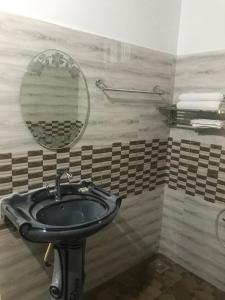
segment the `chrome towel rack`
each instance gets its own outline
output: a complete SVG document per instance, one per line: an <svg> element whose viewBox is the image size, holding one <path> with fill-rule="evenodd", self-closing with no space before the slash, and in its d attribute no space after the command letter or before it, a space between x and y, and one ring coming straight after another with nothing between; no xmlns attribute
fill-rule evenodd
<svg viewBox="0 0 225 300"><path fill-rule="evenodd" d="M103 81L104 80L98 79L96 82L96 86L104 92L107 91L123 92L130 93L138 93L154 95L158 95L160 96L164 94L164 91L161 90L159 86L155 86L152 91L145 90L133 89L115 88L107 87Z"/></svg>
<svg viewBox="0 0 225 300"><path fill-rule="evenodd" d="M159 107L160 112L167 116L167 124L173 127L181 127L185 126L185 128L189 127L193 129L193 128L189 122L193 119L203 119L220 120L224 120L225 122L225 108L221 107L218 111L214 111L194 110L190 110L192 109L187 110L177 109L176 105L174 104L172 105Z"/></svg>

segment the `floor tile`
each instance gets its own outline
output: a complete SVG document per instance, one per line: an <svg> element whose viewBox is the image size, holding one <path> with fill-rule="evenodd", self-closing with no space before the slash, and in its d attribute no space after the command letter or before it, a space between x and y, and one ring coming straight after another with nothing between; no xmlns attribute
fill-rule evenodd
<svg viewBox="0 0 225 300"><path fill-rule="evenodd" d="M124 273L109 281L84 296L84 300L225 300L225 293L191 273L162 255L158 257L159 261L166 266L165 271L161 273L160 267L157 272L157 264L153 264L151 260L147 260Z"/></svg>

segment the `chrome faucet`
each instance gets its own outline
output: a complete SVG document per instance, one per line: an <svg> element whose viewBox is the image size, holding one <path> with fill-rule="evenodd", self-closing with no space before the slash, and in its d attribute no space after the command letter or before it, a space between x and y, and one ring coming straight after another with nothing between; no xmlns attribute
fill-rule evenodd
<svg viewBox="0 0 225 300"><path fill-rule="evenodd" d="M61 199L61 179L64 174L67 176L68 182L72 178L72 174L66 169L64 170L58 170L57 172L55 186L55 199L56 201L60 201Z"/></svg>

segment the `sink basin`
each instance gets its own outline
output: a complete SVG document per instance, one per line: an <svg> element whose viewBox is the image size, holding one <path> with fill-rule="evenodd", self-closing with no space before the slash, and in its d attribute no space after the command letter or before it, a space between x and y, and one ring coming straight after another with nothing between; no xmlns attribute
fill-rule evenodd
<svg viewBox="0 0 225 300"><path fill-rule="evenodd" d="M89 199L76 199L76 200L71 197L73 199L69 200L63 201L63 203L55 203L47 206L39 210L36 214L35 219L39 222L49 225L58 226L65 226L63 227L85 225L87 226L96 220L100 220L102 218L107 214L108 210L108 206L104 203L102 203L94 198L89 197Z"/></svg>
<svg viewBox="0 0 225 300"><path fill-rule="evenodd" d="M11 197L3 201L3 210L8 219L16 226L23 237L29 241L38 242L64 242L73 239L77 239L86 237L98 231L111 222L117 213L121 203L120 198L88 182L83 182L79 184L69 184L61 185L61 191L62 197L60 201L56 201L51 193L51 187L49 191L44 188L25 194L20 195L16 194Z"/></svg>
<svg viewBox="0 0 225 300"><path fill-rule="evenodd" d="M121 205L121 198L98 187L92 183L83 181L79 184L68 184L60 185L60 200L56 200L54 187L48 189L44 188L24 194L15 194L8 198L3 200L3 212L8 219L14 224L19 231L22 237L29 241L43 243L52 243L54 250L54 265L52 282L49 288L51 299L66 300L81 300L85 275L84 268L86 238L100 230L108 224L113 221Z"/></svg>

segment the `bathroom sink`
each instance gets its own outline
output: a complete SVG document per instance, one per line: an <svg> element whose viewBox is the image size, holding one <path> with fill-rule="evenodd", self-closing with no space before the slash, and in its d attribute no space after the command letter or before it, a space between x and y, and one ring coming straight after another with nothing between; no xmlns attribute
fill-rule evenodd
<svg viewBox="0 0 225 300"><path fill-rule="evenodd" d="M57 202L54 196L51 192L54 187L47 189L45 188L21 195L15 194L10 198L3 200L3 210L8 219L16 226L22 236L29 241L55 243L64 242L81 238L85 238L98 231L111 222L117 213L121 203L120 198L90 183L84 181L79 184L67 184L61 185L61 199Z"/></svg>
<svg viewBox="0 0 225 300"><path fill-rule="evenodd" d="M86 238L100 230L108 224L112 222L119 210L121 203L121 198L94 185L93 183L84 181L78 184L61 184L60 179L65 173L69 179L70 175L66 170L58 170L56 177L56 182L55 186L40 189L23 194L14 194L10 197L3 200L3 212L8 219L14 224L19 231L22 237L29 241L43 243L50 243L49 248L52 244L54 251L54 264L52 282L49 289L51 299L66 300L81 300L85 275L84 267L85 261L85 252Z"/></svg>

